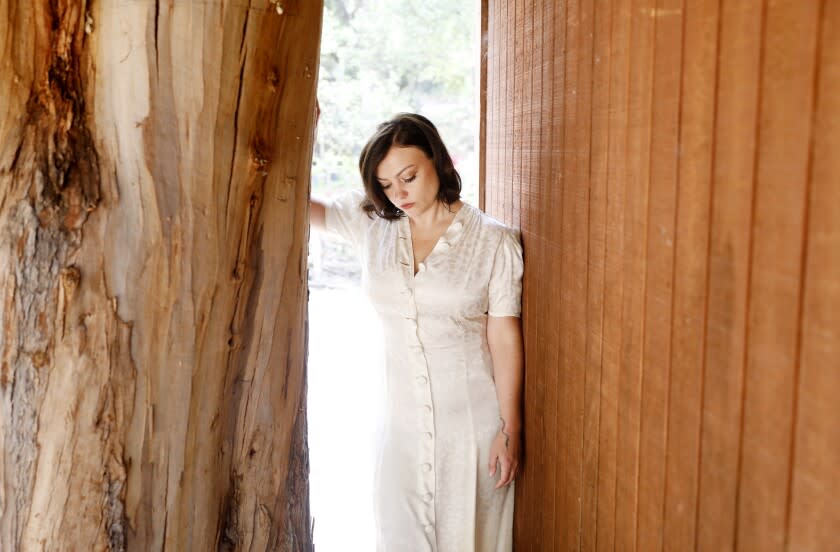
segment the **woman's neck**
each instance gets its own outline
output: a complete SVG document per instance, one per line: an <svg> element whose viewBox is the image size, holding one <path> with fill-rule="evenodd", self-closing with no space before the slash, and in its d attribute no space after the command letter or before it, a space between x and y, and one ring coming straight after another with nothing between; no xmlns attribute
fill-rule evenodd
<svg viewBox="0 0 840 552"><path fill-rule="evenodd" d="M422 233L422 232L433 229L443 224L448 224L463 205L462 201L458 200L450 205L438 201L431 207L425 211L409 218L412 228Z"/></svg>

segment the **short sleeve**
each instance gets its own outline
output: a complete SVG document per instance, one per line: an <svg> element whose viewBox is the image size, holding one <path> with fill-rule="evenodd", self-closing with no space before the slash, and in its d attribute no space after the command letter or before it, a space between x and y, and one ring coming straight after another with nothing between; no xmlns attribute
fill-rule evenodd
<svg viewBox="0 0 840 552"><path fill-rule="evenodd" d="M359 245L366 227L370 224L371 220L363 209L362 204L365 198L365 193L361 190L351 190L332 199L325 204L325 225L328 232L337 234L355 246Z"/></svg>
<svg viewBox="0 0 840 552"><path fill-rule="evenodd" d="M519 317L521 313L522 278L524 269L521 243L518 231L511 229L505 229L493 259L493 265L489 285L489 305L488 314L495 317L512 316Z"/></svg>

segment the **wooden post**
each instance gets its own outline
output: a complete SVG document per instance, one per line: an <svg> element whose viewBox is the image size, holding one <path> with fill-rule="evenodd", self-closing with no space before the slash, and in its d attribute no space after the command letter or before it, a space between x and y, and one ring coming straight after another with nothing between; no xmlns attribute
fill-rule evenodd
<svg viewBox="0 0 840 552"><path fill-rule="evenodd" d="M311 550L305 404L305 302L308 187L322 2L263 0L228 2L146 0L0 0L0 324L0 550Z"/></svg>

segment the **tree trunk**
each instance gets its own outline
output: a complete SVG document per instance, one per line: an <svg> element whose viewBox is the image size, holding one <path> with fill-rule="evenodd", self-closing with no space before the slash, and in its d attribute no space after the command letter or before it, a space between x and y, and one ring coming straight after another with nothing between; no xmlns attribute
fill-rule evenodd
<svg viewBox="0 0 840 552"><path fill-rule="evenodd" d="M305 299L308 183L322 3L308 1L0 0L0 372L0 550L311 550L305 410Z"/></svg>

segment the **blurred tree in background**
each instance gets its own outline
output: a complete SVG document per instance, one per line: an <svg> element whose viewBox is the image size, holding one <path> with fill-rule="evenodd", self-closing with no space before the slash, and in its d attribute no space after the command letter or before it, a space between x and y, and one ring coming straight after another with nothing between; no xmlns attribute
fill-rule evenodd
<svg viewBox="0 0 840 552"><path fill-rule="evenodd" d="M462 176L465 200L477 206L477 162L475 138L478 130L477 99L478 29L479 3L475 0L325 0L318 93L321 112L313 162L312 193L328 196L337 191L361 186L358 170L358 157L362 147L379 123L402 111L416 112L426 116L437 126Z"/></svg>

